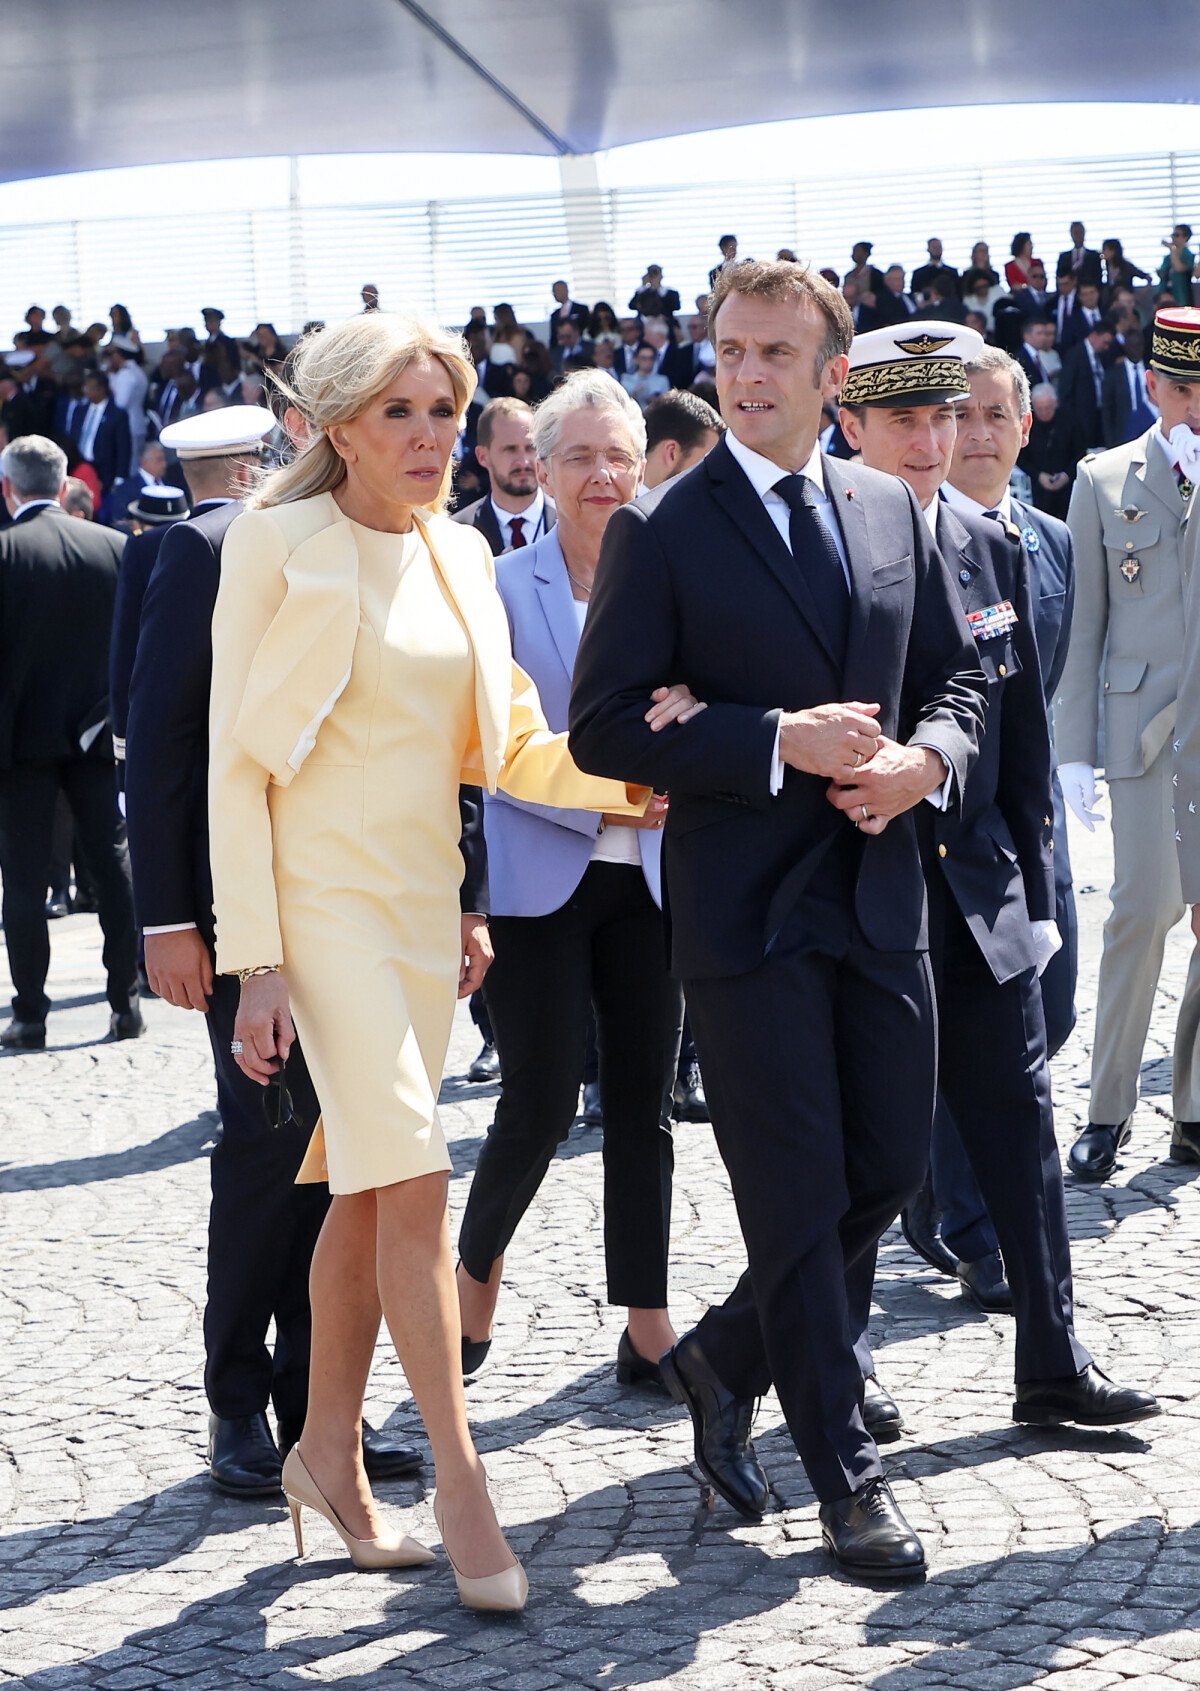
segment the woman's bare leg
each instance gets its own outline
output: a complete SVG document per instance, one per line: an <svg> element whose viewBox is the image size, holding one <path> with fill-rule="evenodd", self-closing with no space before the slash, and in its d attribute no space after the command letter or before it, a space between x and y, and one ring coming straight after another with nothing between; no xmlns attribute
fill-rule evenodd
<svg viewBox="0 0 1200 1691"><path fill-rule="evenodd" d="M461 1369L461 1325L448 1221L448 1174L438 1172L378 1190L377 1272L381 1306L431 1443L446 1545L460 1573L478 1578L510 1566L513 1557L500 1531L486 1487L486 1478L468 1426Z"/></svg>
<svg viewBox="0 0 1200 1691"><path fill-rule="evenodd" d="M362 1406L381 1319L376 1266L377 1204L374 1190L334 1197L314 1251L310 1279L312 1334L308 1409L299 1448L306 1467L348 1530L357 1538L377 1537L382 1527L362 1464L361 1445Z"/></svg>

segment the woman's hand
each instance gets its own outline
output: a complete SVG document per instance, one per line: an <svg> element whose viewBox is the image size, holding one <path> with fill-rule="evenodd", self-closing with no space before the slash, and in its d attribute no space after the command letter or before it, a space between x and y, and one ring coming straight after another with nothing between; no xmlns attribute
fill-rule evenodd
<svg viewBox="0 0 1200 1691"><path fill-rule="evenodd" d="M458 999L468 997L482 985L484 977L495 957L486 919L477 914L464 914L461 918L461 953Z"/></svg>
<svg viewBox="0 0 1200 1691"><path fill-rule="evenodd" d="M669 809L669 800L666 795L652 794L646 809L643 815L604 813L603 820L607 827L622 827L647 830L657 830L663 827Z"/></svg>
<svg viewBox="0 0 1200 1691"><path fill-rule="evenodd" d="M698 701L685 685L677 684L668 687L664 686L655 689L651 696L655 702L644 718L655 733L672 722L685 723L705 709L707 705Z"/></svg>
<svg viewBox="0 0 1200 1691"><path fill-rule="evenodd" d="M276 1059L287 1059L296 1037L286 980L280 970L249 978L242 986L238 1010L234 1026L234 1041L242 1043L242 1052L234 1054L237 1063L248 1078L265 1087L276 1072Z"/></svg>

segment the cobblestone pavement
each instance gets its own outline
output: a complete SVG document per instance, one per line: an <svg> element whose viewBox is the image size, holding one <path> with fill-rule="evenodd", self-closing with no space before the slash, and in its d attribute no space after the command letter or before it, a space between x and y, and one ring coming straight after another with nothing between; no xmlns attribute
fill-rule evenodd
<svg viewBox="0 0 1200 1691"><path fill-rule="evenodd" d="M884 1455L899 1497L930 1551L930 1577L915 1588L866 1588L833 1575L820 1547L814 1504L772 1398L762 1405L756 1435L778 1506L758 1527L701 1507L684 1413L664 1400L620 1391L612 1370L621 1317L602 1303L598 1136L577 1126L516 1240L491 1365L468 1395L500 1510L529 1572L533 1598L524 1617L487 1621L460 1608L445 1559L416 1575L355 1573L317 1521L308 1560L297 1565L284 1506L221 1499L204 1477L201 1338L208 1155L216 1128L207 1046L199 1019L151 1002L147 1040L107 1045L95 920L81 915L54 925L52 1049L0 1059L0 1454L0 1678L37 1688L310 1687L703 1687L705 1691L841 1687L1164 1691L1200 1683L1200 1307L1195 1289L1200 1216L1194 1171L1168 1164L1170 1036L1188 953L1186 928L1172 936L1131 1148L1111 1185L1069 1191L1081 1331L1114 1373L1158 1390L1168 1414L1134 1432L1019 1431L1010 1421L1011 1326L976 1314L891 1235L882 1251L876 1324L880 1373L901 1402L909 1430ZM734 1216L708 1128L679 1129L672 1312L685 1325L732 1282L742 1263ZM1083 934L1080 1026L1055 1069L1062 1149L1086 1113L1087 1062L1107 868L1104 836L1075 839ZM459 1213L494 1094L463 1084L474 1030L459 1016L444 1094ZM381 1347L369 1394L373 1420L422 1438L396 1359ZM438 1541L423 1483L381 1488L407 1528Z"/></svg>

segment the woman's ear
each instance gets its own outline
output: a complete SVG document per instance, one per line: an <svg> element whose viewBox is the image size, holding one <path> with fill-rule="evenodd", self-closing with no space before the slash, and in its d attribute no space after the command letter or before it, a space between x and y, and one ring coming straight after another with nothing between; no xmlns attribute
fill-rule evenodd
<svg viewBox="0 0 1200 1691"><path fill-rule="evenodd" d="M334 425L326 431L330 443L337 454L345 463L354 463L357 458L357 453L348 439L344 425Z"/></svg>

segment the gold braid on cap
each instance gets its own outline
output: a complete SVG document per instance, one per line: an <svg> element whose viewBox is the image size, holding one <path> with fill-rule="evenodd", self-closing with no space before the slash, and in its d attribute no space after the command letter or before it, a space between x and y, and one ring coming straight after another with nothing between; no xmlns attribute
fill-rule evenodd
<svg viewBox="0 0 1200 1691"><path fill-rule="evenodd" d="M1154 325L1151 338L1151 367L1162 368L1163 373L1176 376L1186 381L1200 381L1200 333L1192 334L1170 333Z"/></svg>
<svg viewBox="0 0 1200 1691"><path fill-rule="evenodd" d="M920 357L904 361L890 361L857 367L849 372L840 396L841 402L847 405L878 403L907 397L917 393L932 392L942 395L948 400L961 397L970 390L961 358Z"/></svg>

